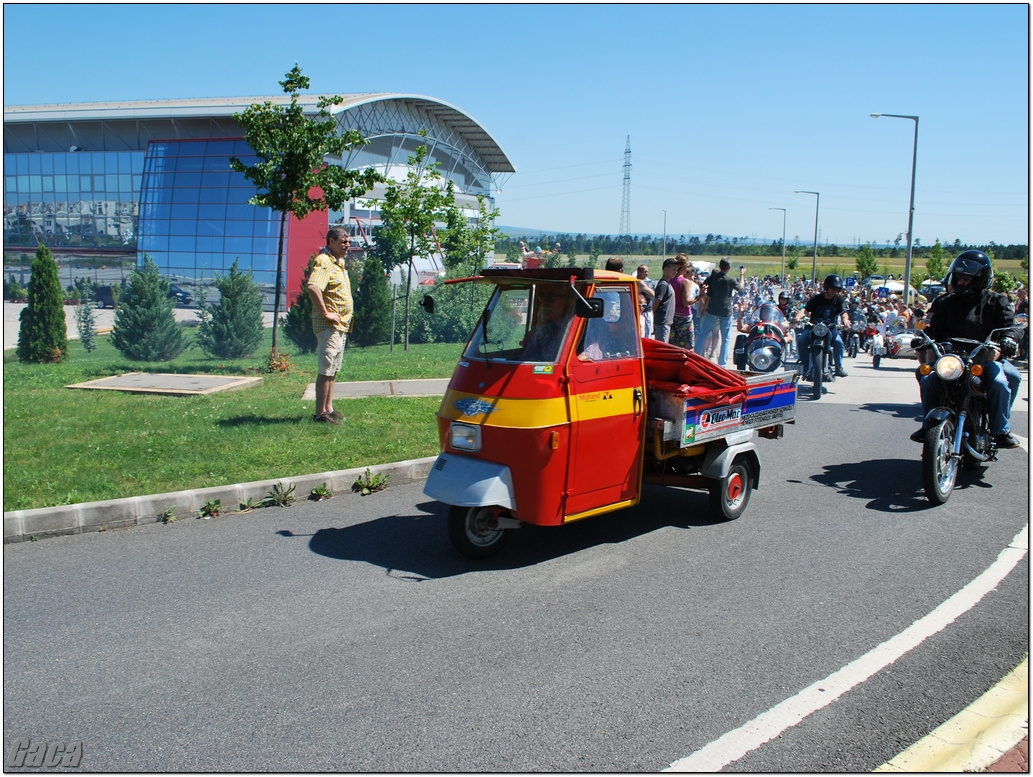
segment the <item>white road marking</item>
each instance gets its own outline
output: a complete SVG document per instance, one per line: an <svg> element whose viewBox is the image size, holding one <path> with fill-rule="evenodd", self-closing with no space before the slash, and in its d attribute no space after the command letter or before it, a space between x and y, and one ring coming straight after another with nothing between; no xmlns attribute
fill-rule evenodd
<svg viewBox="0 0 1033 777"><path fill-rule="evenodd" d="M944 628L973 607L1002 581L1028 552L1028 523L986 570L932 611L895 636L826 678L806 688L740 727L727 733L690 755L673 762L665 771L678 772L716 772L781 734L814 712L828 705Z"/></svg>

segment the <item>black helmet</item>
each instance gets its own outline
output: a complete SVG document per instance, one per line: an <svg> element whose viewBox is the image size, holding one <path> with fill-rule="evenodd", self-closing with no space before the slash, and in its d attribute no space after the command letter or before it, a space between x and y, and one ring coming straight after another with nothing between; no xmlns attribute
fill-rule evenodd
<svg viewBox="0 0 1033 777"><path fill-rule="evenodd" d="M955 282L955 275L964 275L971 276L972 280L964 292L971 293L979 292L990 287L994 275L991 260L984 252L976 250L969 250L961 253L953 261L949 268L946 280L948 285L954 285L957 291L957 286Z"/></svg>
<svg viewBox="0 0 1033 777"><path fill-rule="evenodd" d="M778 304L780 305L784 302L788 303L790 299L789 292L783 291L778 294Z"/></svg>
<svg viewBox="0 0 1033 777"><path fill-rule="evenodd" d="M838 275L834 274L829 274L824 280L823 288L826 289L832 288L838 291L842 291L844 287L842 278Z"/></svg>

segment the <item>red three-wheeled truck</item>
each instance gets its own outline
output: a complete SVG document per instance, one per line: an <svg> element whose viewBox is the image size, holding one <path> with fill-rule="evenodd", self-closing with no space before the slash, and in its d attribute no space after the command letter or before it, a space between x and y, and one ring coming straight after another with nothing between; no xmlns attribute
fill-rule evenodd
<svg viewBox="0 0 1033 777"><path fill-rule="evenodd" d="M557 526L638 504L646 483L708 490L712 509L719 518L734 519L742 513L759 482L760 462L755 443L757 436L780 438L785 424L794 421L797 376L792 372L753 374L726 370L684 349L640 337L637 281L633 276L590 268L488 269L476 277L450 281L492 284L495 289L463 352L437 414L441 451L425 484L424 493L449 506L448 533L455 547L470 558L484 558L497 552L516 529L525 524Z"/></svg>

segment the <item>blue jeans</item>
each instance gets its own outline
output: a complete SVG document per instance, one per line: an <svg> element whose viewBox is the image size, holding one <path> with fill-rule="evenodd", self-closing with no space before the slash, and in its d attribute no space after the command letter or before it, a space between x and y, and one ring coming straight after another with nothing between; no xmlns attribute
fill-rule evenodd
<svg viewBox="0 0 1033 777"><path fill-rule="evenodd" d="M810 343L813 331L808 327L799 333L797 339L797 350L801 363L802 374L804 378L810 375ZM832 327L831 332L833 350L834 370L842 371L842 360L845 348L838 329Z"/></svg>
<svg viewBox="0 0 1033 777"><path fill-rule="evenodd" d="M1013 400L1010 384L1011 380L1008 369L1004 368L1002 362L994 362L984 365L983 381L986 391L986 398L990 416L990 432L995 435L1010 433L1010 411ZM920 391L923 409L923 421L930 411L934 409L940 399L939 380L933 373L922 378L920 382ZM1017 370L1015 370L1014 378L1019 378Z"/></svg>
<svg viewBox="0 0 1033 777"><path fill-rule="evenodd" d="M1021 384L1021 376L1017 367L1009 361L1005 360L1000 362L1002 370L1007 378L1011 395L1009 409L1013 407L1019 393L1019 389Z"/></svg>
<svg viewBox="0 0 1033 777"><path fill-rule="evenodd" d="M711 331L719 325L721 340L717 364L723 367L727 365L732 319L731 315L727 316L716 316L707 312L703 317L699 327L695 333L695 344L694 351L698 354L702 355L707 338Z"/></svg>

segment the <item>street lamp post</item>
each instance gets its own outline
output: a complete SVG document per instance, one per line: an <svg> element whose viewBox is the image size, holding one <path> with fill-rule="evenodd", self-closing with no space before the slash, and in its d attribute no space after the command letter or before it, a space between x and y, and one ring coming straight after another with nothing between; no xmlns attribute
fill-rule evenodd
<svg viewBox="0 0 1033 777"><path fill-rule="evenodd" d="M915 115L906 115L871 113L871 118L887 117L914 120L914 136L910 200L908 224L905 272L904 305L908 306L911 288L912 253L913 241L912 233L913 229L914 203L915 197L915 179L917 155L918 129L919 117Z"/></svg>
<svg viewBox="0 0 1033 777"><path fill-rule="evenodd" d="M783 226L782 249L781 284L785 286L785 256L786 248L785 244L786 234L786 208L771 207L770 210L779 210L783 212Z"/></svg>
<svg viewBox="0 0 1033 777"><path fill-rule="evenodd" d="M667 211L662 209L663 215L663 244L662 255L663 261L666 261L666 231Z"/></svg>
<svg viewBox="0 0 1033 777"><path fill-rule="evenodd" d="M816 283L816 270L817 248L818 224L818 219L820 199L820 193L814 191L798 190L794 193L801 193L812 194L816 196L815 220L814 237L814 243L811 280L812 286Z"/></svg>

